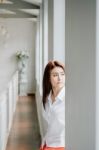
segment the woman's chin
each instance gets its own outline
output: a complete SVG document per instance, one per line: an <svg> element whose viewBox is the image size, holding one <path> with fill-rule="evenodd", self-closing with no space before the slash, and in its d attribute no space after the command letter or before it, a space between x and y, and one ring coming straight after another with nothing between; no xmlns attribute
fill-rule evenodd
<svg viewBox="0 0 99 150"><path fill-rule="evenodd" d="M60 88L60 89L64 87L64 84L61 84L57 86Z"/></svg>

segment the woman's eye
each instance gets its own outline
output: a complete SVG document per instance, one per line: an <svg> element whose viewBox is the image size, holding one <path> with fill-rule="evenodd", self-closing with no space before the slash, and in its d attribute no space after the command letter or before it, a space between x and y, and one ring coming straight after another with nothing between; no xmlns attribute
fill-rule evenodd
<svg viewBox="0 0 99 150"><path fill-rule="evenodd" d="M56 74L53 75L54 77L59 75Z"/></svg>
<svg viewBox="0 0 99 150"><path fill-rule="evenodd" d="M53 74L54 77L59 76L59 74ZM61 74L60 75L60 76L64 76L66 74L63 73Z"/></svg>

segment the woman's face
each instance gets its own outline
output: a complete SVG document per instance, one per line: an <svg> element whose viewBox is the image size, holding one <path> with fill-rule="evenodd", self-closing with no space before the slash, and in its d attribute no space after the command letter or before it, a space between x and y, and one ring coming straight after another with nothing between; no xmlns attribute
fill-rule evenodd
<svg viewBox="0 0 99 150"><path fill-rule="evenodd" d="M55 68L51 70L50 76L50 80L51 82L52 88L59 88L59 89L63 87L65 84L65 74L64 70L60 67L55 67Z"/></svg>

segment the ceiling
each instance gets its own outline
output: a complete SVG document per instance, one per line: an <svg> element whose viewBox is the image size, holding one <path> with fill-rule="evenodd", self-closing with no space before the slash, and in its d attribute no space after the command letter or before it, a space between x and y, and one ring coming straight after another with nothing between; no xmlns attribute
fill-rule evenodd
<svg viewBox="0 0 99 150"><path fill-rule="evenodd" d="M36 19L39 13L40 5L42 1L43 0L0 0L0 18L25 18L32 19Z"/></svg>

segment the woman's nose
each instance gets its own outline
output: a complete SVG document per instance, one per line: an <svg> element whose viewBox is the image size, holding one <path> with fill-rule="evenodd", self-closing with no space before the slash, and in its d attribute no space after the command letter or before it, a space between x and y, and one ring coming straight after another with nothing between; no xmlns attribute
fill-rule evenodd
<svg viewBox="0 0 99 150"><path fill-rule="evenodd" d="M61 79L61 75L59 73L58 77L59 81Z"/></svg>

